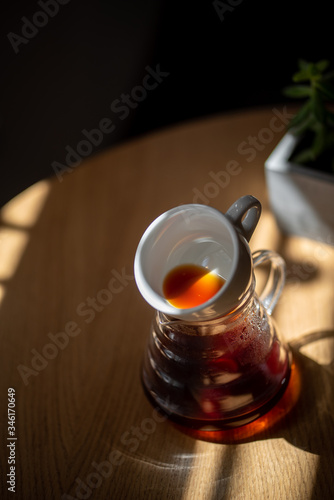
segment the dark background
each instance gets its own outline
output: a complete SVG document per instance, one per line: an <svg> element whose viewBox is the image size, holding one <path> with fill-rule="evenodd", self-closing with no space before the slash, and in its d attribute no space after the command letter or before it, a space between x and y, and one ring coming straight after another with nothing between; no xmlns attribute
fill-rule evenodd
<svg viewBox="0 0 334 500"><path fill-rule="evenodd" d="M84 137L81 130L96 128L102 118L110 118L116 126L91 153L162 127L204 116L245 108L283 103L281 88L289 83L299 57L309 60L332 59L333 52L331 3L322 0L308 4L303 1L284 2L275 0L222 0L219 14L219 2L210 1L124 0L69 0L67 4L60 5L57 14L51 17L26 44L21 43L16 54L7 35L11 32L21 36L25 16L30 22L37 11L43 11L38 0L3 2L1 19L0 166L0 206L37 180L55 174L51 164L55 161L65 165L66 145L74 148ZM122 120L110 108L111 103L142 83L148 65L154 69L157 65L170 75ZM229 6L231 10L224 13L222 4ZM52 5L56 0L39 0Z"/></svg>

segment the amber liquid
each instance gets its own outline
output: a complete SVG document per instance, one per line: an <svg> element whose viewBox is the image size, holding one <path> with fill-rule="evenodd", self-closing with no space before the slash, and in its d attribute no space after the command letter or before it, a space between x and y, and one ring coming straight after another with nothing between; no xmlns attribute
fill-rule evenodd
<svg viewBox="0 0 334 500"><path fill-rule="evenodd" d="M212 298L221 288L225 282L223 278L205 267L192 264L185 264L173 268L165 277L163 285L163 293L165 297L174 307L182 309L193 308L206 302Z"/></svg>

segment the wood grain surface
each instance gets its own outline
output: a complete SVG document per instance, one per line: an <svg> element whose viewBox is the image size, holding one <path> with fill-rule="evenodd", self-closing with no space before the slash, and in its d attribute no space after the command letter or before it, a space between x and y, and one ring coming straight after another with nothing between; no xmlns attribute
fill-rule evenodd
<svg viewBox="0 0 334 500"><path fill-rule="evenodd" d="M1 497L26 500L59 499L179 500L328 499L334 496L333 468L334 464L334 385L334 247L313 241L281 235L269 209L264 177L264 161L284 132L273 108L226 114L172 127L93 155L72 171L64 173L62 182L55 178L38 183L7 204L1 211L0 241L1 449ZM133 259L139 239L150 222L164 211L182 203L203 202L225 212L236 199L245 194L255 195L263 204L263 215L251 241L252 250L267 248L279 251L287 261L287 284L273 317L294 352L295 366L291 400L281 402L272 424L264 417L253 430L246 426L232 435L223 434L217 438L190 435L165 420L146 400L140 384L140 366L153 312L140 296L133 278ZM9 439L7 419L8 387L15 390L15 440ZM8 490L10 446L15 455L15 493ZM250 147L251 136L256 138L256 144Z"/></svg>

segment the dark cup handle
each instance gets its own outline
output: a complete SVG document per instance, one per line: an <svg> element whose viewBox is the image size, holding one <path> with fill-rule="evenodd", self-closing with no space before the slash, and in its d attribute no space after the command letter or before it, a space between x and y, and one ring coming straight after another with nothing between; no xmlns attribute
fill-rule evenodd
<svg viewBox="0 0 334 500"><path fill-rule="evenodd" d="M238 199L227 211L225 215L241 234L249 241L256 227L260 217L261 213L261 203L254 197L250 195L246 195Z"/></svg>

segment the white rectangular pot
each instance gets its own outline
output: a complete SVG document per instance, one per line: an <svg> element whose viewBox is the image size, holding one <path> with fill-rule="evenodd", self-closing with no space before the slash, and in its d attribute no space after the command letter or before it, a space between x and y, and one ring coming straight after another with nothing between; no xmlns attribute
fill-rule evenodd
<svg viewBox="0 0 334 500"><path fill-rule="evenodd" d="M334 174L329 174L293 163L289 159L300 139L288 131L265 162L265 172L270 204L280 229L285 233L305 237L334 245Z"/></svg>

